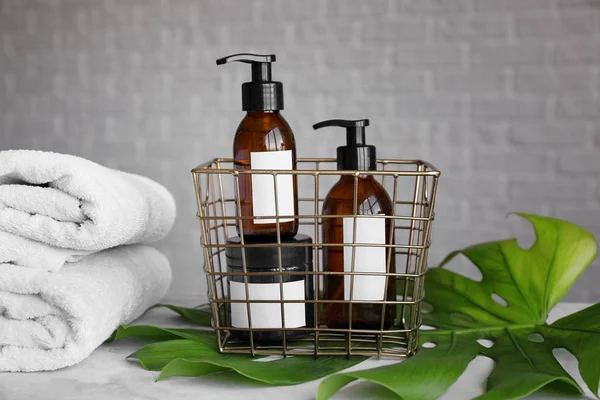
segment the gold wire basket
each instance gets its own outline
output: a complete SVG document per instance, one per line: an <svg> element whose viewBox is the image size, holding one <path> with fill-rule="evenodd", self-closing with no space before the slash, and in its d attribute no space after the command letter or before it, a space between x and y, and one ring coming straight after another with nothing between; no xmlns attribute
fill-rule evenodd
<svg viewBox="0 0 600 400"><path fill-rule="evenodd" d="M204 252L204 270L207 276L208 296L212 314L212 325L215 331L220 352L257 355L325 355L409 357L418 349L418 333L421 323L421 304L424 293L423 284L426 271L431 229L434 218L434 204L440 172L428 162L417 160L377 160L377 171L340 171L336 169L336 159L306 158L297 160L296 170L265 170L235 169L232 158L218 158L200 165L192 170L202 235L201 242ZM396 300L370 301L382 306L382 316L386 307L395 307L397 320L391 328L374 330L353 329L351 320L348 329L329 328L324 323L324 309L330 301L323 297L323 277L330 273L323 268L323 249L331 244L322 243L323 218L348 217L333 215L323 216L321 212L327 192L344 175L354 176L354 210L357 210L357 188L359 176L373 175L384 187L392 200L394 215L386 217L392 220L393 243L383 246L396 264L393 272L388 264L385 280L394 279L396 283ZM277 175L293 175L297 181L298 193L298 209L299 233L312 236L312 243L304 244L311 253L313 264L311 271L297 272L313 285L312 297L301 300L285 300L283 289L283 278L279 278L280 296L278 300L261 300L249 299L248 278L265 272L249 272L244 261L243 271L233 272L227 269L226 250L230 247L239 247L244 255L256 243L246 242L241 231L241 243L227 243L228 239L239 235L236 228L242 226L242 220L254 217L240 217L238 197L240 181L245 174L272 175L277 194ZM274 303L280 305L282 325L278 328L262 329L252 327L251 304ZM314 321L304 327L287 328L285 324L284 306L300 302L312 308ZM232 327L231 307L237 303L246 304L249 327ZM232 275L242 276L245 287L245 299L231 300L229 284ZM282 337L279 343L261 343L253 338L259 331L279 331ZM277 236L272 243L258 245L275 247L294 246L281 243L278 220L292 216L280 216L277 211L271 218L277 221ZM268 272L279 277L295 274L282 270L281 251L279 251L279 272ZM304 331L305 337L298 340L289 339L290 332ZM353 277L361 273L354 271L354 264L351 271L335 274ZM350 320L355 301L336 300L348 304ZM362 243L341 243L337 245L361 247ZM240 340L239 331L249 334Z"/></svg>

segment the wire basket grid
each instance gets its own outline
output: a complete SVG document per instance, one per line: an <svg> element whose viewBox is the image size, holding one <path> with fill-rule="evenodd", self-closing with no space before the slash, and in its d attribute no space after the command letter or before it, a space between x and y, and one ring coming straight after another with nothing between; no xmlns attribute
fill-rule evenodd
<svg viewBox="0 0 600 400"><path fill-rule="evenodd" d="M259 355L346 355L406 357L413 355L418 346L418 332L421 322L421 307L436 194L440 172L428 162L417 160L377 160L377 171L338 171L335 159L298 159L295 170L262 170L236 169L232 159L218 158L203 164L192 170L202 236L201 243L204 250L204 269L208 285L208 297L220 352ZM322 229L325 219L351 217L355 221L367 216L361 213L362 204L359 200L359 181L371 175L387 190L393 207L393 215L377 215L392 226L385 244L361 243L356 241L358 223L353 223L352 242L324 243ZM273 179L275 203L278 204L278 177L292 175L297 186L298 210L295 215L279 215L279 207L275 207L275 216L241 217L240 190L244 190L244 180L257 175L270 175ZM333 275L350 280L349 298L353 299L353 285L361 276L384 277L386 286L395 281L396 297L367 301L326 299L323 291L326 280ZM325 215L321 212L328 190L343 176L353 179L353 215ZM367 304L381 307L381 316L395 309L395 324L385 329L383 318L378 329L353 328L354 310ZM385 248L387 269L385 273L355 271L355 253L364 246ZM244 219L275 219L276 235L270 243L257 243L246 238L241 228ZM323 267L323 254L326 247L352 248L351 271L333 272ZM275 270L257 271L248 268L247 253L257 248L276 248L278 256ZM282 259L282 248L302 247L311 253L312 267L304 270L285 270ZM275 305L280 312L278 326L266 328L253 326L253 308L261 304ZM313 237L312 243L288 243L281 238L280 220L298 219L299 233ZM249 281L258 279L273 280L279 289L276 298L260 299L252 296ZM325 323L327 307L333 303L348 308L348 327L328 327ZM303 279L310 288L310 296L300 299L287 299L284 290L284 281ZM312 311L305 325L289 327L286 323L286 311L296 303ZM248 326L233 326L231 309L239 304L245 305ZM232 271L227 264L227 249L237 248L242 253L240 270ZM266 332L280 332L280 342L265 343L254 339ZM243 298L231 299L231 281L243 282ZM289 339L298 332L302 333L301 339ZM227 243L239 234L239 243Z"/></svg>

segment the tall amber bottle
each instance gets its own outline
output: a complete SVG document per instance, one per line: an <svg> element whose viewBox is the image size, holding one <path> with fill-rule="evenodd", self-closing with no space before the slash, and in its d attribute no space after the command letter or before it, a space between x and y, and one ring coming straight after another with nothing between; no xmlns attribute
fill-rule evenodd
<svg viewBox="0 0 600 400"><path fill-rule="evenodd" d="M234 140L233 151L235 168L242 170L254 169L263 170L292 170L296 168L296 151L294 135L289 125L280 112L283 108L283 84L271 80L271 63L277 60L274 55L237 54L217 60L218 65L234 61L249 63L252 69L252 81L243 83L242 88L242 109L248 112L237 128ZM242 229L237 225L238 235L242 235L249 240L275 239L277 235L277 222L276 215L279 215L279 230L282 240L294 237L298 230L298 219L293 217L298 214L297 180L295 175L278 174L276 178L269 174L239 174L239 192L236 187L236 195L239 202L242 219Z"/></svg>
<svg viewBox="0 0 600 400"><path fill-rule="evenodd" d="M352 329L378 330L390 328L395 323L396 309L395 304L386 304L384 308L380 302L384 300L391 301L396 300L395 277L387 275L387 285L385 273L395 273L394 255L386 247L368 246L368 244L392 244L393 240L391 219L382 217L393 215L393 204L383 186L371 175L364 174L357 177L353 175L343 175L327 194L323 207L322 241L335 246L325 246L323 250L323 265L324 271L341 273L324 275L324 300L338 300L353 301L351 318L349 303L325 303L325 319L328 327L347 329L352 321ZM348 121L344 120L330 120L313 125L314 129L330 126L345 127L347 135L347 145L338 147L337 154L338 170L376 170L376 151L374 146L365 145L365 127L369 125L369 120ZM354 258L354 272L374 273L382 275L342 275L351 271ZM359 246L342 246L342 243L355 243ZM354 209L355 184L357 198L355 213ZM328 214L335 217L327 218Z"/></svg>

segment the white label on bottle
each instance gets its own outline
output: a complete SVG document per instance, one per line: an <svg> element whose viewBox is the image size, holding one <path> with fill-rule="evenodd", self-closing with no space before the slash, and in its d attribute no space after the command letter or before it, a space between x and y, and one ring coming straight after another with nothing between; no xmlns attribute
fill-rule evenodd
<svg viewBox="0 0 600 400"><path fill-rule="evenodd" d="M343 237L344 243L368 244L385 244L385 218L363 217L356 218L357 225L356 234L356 239L353 238L354 217L343 217ZM344 299L361 301L370 300L379 301L384 300L386 276L354 275L344 275ZM354 252L354 272L386 273L386 247L356 246ZM344 272L352 272L352 260L353 246L344 246ZM352 297L350 299L350 289L353 280Z"/></svg>
<svg viewBox="0 0 600 400"><path fill-rule="evenodd" d="M256 284L248 283L248 300L272 300L277 302L269 303L250 303L250 315L253 328L282 328L282 313L280 299L280 283ZM284 303L285 328L291 328L304 327L306 324L305 303ZM232 327L249 328L247 303L231 303L231 309ZM283 283L283 296L284 300L305 300L305 280L290 282ZM230 300L246 300L245 283L230 281Z"/></svg>
<svg viewBox="0 0 600 400"><path fill-rule="evenodd" d="M267 174L252 174L252 189L253 211L253 216L276 216L275 185L273 175ZM283 151L250 152L251 169L268 170L292 170L292 150L287 150ZM289 175L277 175L277 194L279 215L294 215L294 203L293 178L291 174ZM266 219L255 219L254 224L261 224L276 223L276 218L270 218ZM280 218L279 223L293 221L293 218Z"/></svg>

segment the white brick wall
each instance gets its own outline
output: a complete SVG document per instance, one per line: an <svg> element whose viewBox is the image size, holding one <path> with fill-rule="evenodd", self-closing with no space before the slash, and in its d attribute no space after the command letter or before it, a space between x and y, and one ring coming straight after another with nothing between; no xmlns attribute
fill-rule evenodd
<svg viewBox="0 0 600 400"><path fill-rule="evenodd" d="M383 157L426 158L443 169L431 261L436 264L448 250L482 240L498 239L518 232L523 226L504 216L511 211L535 212L570 219L600 235L600 0L305 0L211 1L179 0L75 1L59 0L0 0L0 148L30 148L68 152L130 171L146 174L164 183L178 198L179 215L173 234L159 246L170 256L176 274L172 294L189 293L204 296L194 199L188 169L210 157L230 155L232 135L241 117L240 84L250 76L247 66L216 67L214 59L238 51L273 52L279 57L272 73L285 84L286 108L284 112L296 134L300 156L332 156L343 136L315 134L310 125L323 118L371 118L370 137ZM595 263L568 296L572 300L600 301L600 271Z"/></svg>

